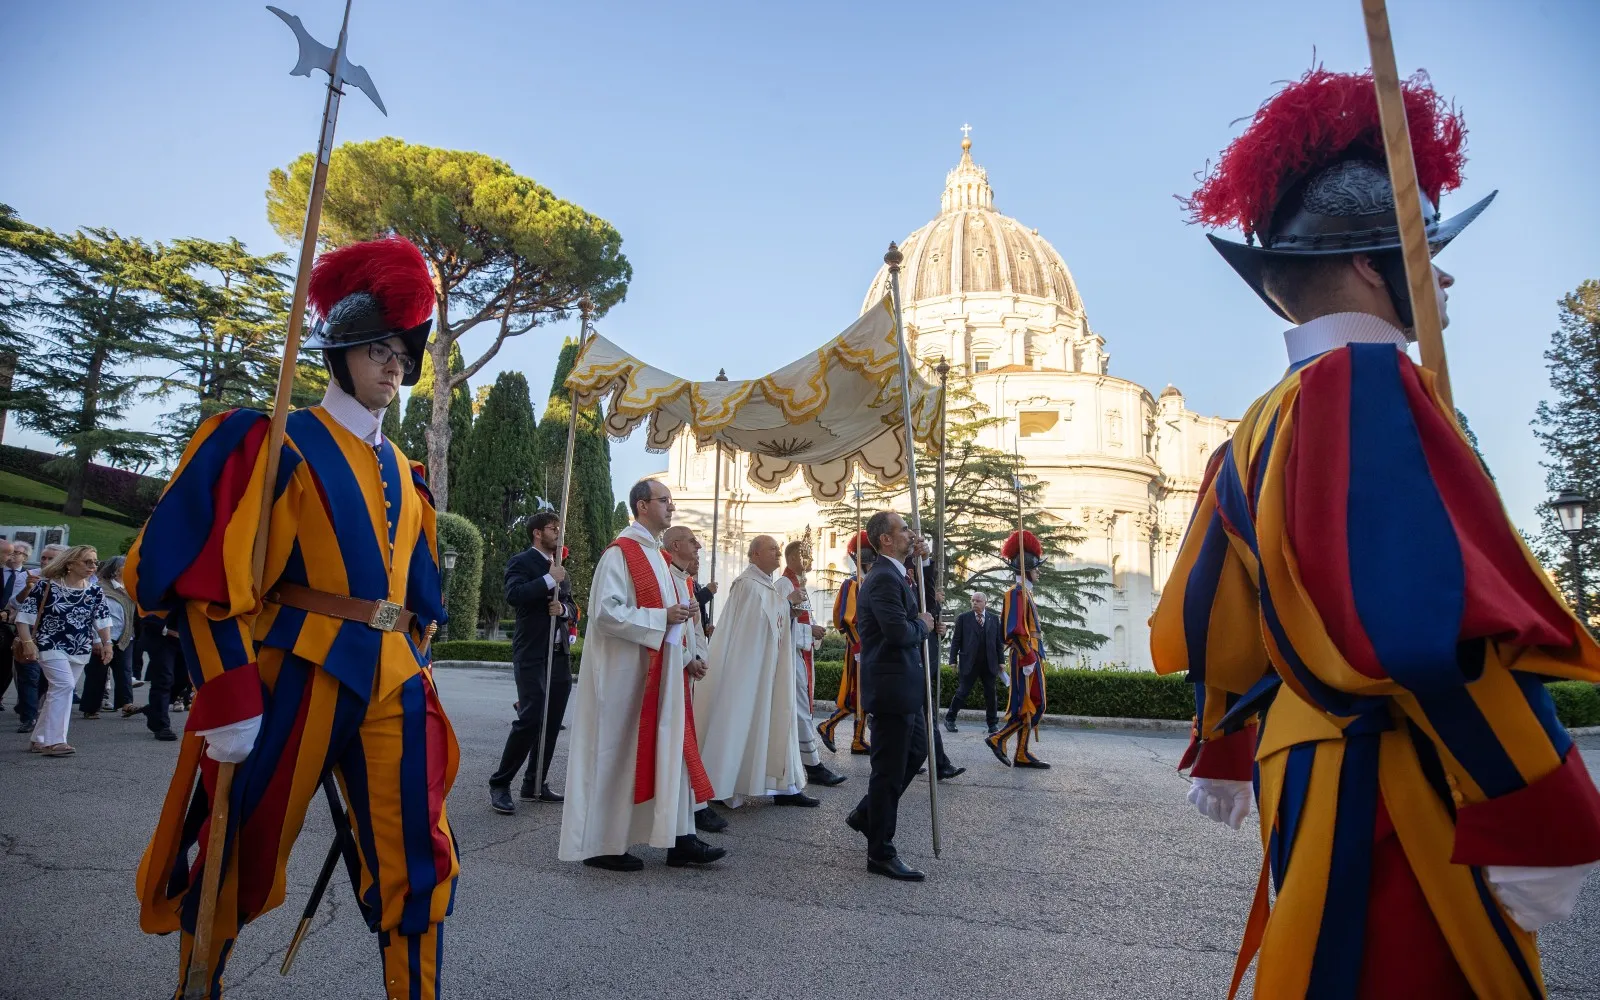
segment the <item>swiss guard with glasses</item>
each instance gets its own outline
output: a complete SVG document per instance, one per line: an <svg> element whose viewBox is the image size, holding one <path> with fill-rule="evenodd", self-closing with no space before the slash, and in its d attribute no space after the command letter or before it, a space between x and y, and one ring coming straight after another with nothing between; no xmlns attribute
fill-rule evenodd
<svg viewBox="0 0 1600 1000"><path fill-rule="evenodd" d="M358 906L381 947L385 996L434 998L443 966L443 921L450 911L460 860L444 807L460 761L457 744L434 687L426 646L444 620L435 513L422 469L381 433L382 415L401 387L415 384L436 301L430 270L415 245L390 237L329 251L316 260L308 300L319 318L304 347L322 351L331 378L322 403L289 414L271 514L263 594L254 591L251 556L263 495L269 416L246 408L219 414L202 423L128 557L125 579L143 612L163 616L179 631L196 693L173 780L138 874L142 928L149 933L183 932L179 970L187 970L198 911L217 761L237 763L207 995L216 996L240 927L285 901L287 858L324 775L334 774L344 795L359 863ZM261 956L285 943L260 942Z"/></svg>

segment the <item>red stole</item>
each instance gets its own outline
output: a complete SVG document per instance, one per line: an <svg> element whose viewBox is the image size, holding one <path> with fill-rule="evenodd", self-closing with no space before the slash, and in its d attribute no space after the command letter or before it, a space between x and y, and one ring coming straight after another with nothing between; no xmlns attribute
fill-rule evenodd
<svg viewBox="0 0 1600 1000"><path fill-rule="evenodd" d="M808 688L808 712L814 712L814 672L813 651L810 644L801 652L806 665ZM785 568L783 575L794 586L796 591L804 592L799 582L798 575ZM802 609L794 620L806 626L809 631L812 622L810 612ZM791 633L788 641L792 644L793 638L791 624Z"/></svg>
<svg viewBox="0 0 1600 1000"><path fill-rule="evenodd" d="M653 800L657 753L656 734L660 711L661 680L664 645L651 651L640 716L635 776L634 804L638 805ZM651 562L642 545L634 539L622 537L612 544L623 553L633 584L638 607L659 610L666 606ZM692 703L689 699L689 678L686 672L684 678L686 712L683 753L695 803L712 799L713 790L699 754L693 719Z"/></svg>

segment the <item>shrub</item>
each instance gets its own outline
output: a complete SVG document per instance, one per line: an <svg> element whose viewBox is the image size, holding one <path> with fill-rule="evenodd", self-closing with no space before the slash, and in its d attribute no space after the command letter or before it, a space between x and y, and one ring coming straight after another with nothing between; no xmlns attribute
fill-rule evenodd
<svg viewBox="0 0 1600 1000"><path fill-rule="evenodd" d="M1194 715L1193 689L1181 675L1161 676L1147 672L1112 672L1088 670L1051 670L1046 671L1047 709L1050 714L1104 717L1188 720ZM837 692L843 661L820 661L815 664L814 682L816 697L831 700ZM958 681L956 670L948 666L942 669L941 690L946 699L952 697ZM981 686L975 687L963 708L983 708ZM1008 689L1001 684L999 696L1003 704Z"/></svg>
<svg viewBox="0 0 1600 1000"><path fill-rule="evenodd" d="M457 514L442 512L438 514L437 541L441 555L447 549L454 549L459 555L455 568L449 575L446 606L449 617L445 638L451 640L475 640L476 634L481 577L483 565L483 544L481 534L471 522Z"/></svg>
<svg viewBox="0 0 1600 1000"><path fill-rule="evenodd" d="M1563 681L1546 685L1555 705L1558 717L1562 724L1570 728L1600 726L1600 687L1583 681Z"/></svg>
<svg viewBox="0 0 1600 1000"><path fill-rule="evenodd" d="M816 660L837 661L843 662L846 649L846 641L844 636L836 632L830 630L821 641L820 646L815 655ZM815 615L812 620L816 620Z"/></svg>

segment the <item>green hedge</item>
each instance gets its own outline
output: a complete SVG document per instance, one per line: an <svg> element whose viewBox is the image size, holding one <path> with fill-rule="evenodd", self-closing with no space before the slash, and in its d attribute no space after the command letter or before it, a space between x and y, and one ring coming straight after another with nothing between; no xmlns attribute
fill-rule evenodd
<svg viewBox="0 0 1600 1000"><path fill-rule="evenodd" d="M481 577L483 568L483 542L481 533L468 519L454 513L440 512L437 519L437 536L439 553L452 548L459 554L456 566L449 576L446 606L449 616L445 638L456 640L472 640L476 636Z"/></svg>
<svg viewBox="0 0 1600 1000"><path fill-rule="evenodd" d="M1564 681L1548 684L1547 688L1555 705L1559 720L1568 728L1600 726L1600 687L1583 681Z"/></svg>
<svg viewBox="0 0 1600 1000"><path fill-rule="evenodd" d="M433 660L472 661L502 663L512 663L512 642L504 640L487 640L476 639L435 642L431 650ZM582 638L573 643L570 653L573 671L577 671L582 651Z"/></svg>
<svg viewBox="0 0 1600 1000"><path fill-rule="evenodd" d="M1143 672L1072 670L1046 670L1047 708L1051 714L1110 717L1184 720L1192 719L1194 708L1192 688L1181 676L1164 676ZM837 691L842 668L842 661L819 661L815 669L815 688L818 698L831 699ZM946 699L952 698L958 682L955 668L947 666L942 669L941 691ZM982 686L976 686L963 707L977 709L983 708ZM1000 697L1003 703L1008 689L1001 684Z"/></svg>

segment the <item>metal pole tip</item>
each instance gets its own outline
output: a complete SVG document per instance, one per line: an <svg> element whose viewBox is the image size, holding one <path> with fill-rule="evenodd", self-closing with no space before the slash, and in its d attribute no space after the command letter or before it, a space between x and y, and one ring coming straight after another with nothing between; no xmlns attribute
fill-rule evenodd
<svg viewBox="0 0 1600 1000"><path fill-rule="evenodd" d="M891 271L897 271L903 262L904 257L895 242L891 242L888 249L883 258L884 262L888 265Z"/></svg>

